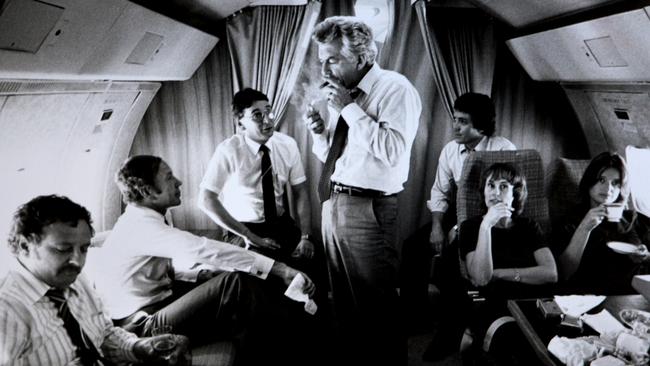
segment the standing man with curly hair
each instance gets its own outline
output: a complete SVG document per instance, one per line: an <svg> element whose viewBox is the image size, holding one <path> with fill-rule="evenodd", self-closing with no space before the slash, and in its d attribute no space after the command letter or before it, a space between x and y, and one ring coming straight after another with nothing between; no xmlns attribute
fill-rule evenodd
<svg viewBox="0 0 650 366"><path fill-rule="evenodd" d="M322 205L322 227L333 298L334 312L341 329L342 344L352 356L350 364L405 365L407 360L406 341L399 318L397 286L398 258L396 247L397 219L397 197L408 177L411 149L418 127L421 110L421 101L418 93L409 80L399 73L382 69L375 61L377 50L371 29L358 18L338 16L326 19L315 27L312 39L317 43L322 75L326 83L323 87L328 99L327 111L308 110L306 120L314 140L312 151L325 164L318 189ZM325 114L327 122L320 116Z"/></svg>

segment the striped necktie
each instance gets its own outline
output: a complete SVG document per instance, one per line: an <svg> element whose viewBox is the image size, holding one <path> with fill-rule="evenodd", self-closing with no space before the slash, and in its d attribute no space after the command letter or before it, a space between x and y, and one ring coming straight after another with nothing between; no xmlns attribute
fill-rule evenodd
<svg viewBox="0 0 650 366"><path fill-rule="evenodd" d="M65 297L62 290L53 288L46 292L45 296L49 298L54 304L58 310L58 316L63 320L66 331L72 342L76 347L76 354L80 359L81 363L85 366L99 365L101 364L97 362L102 358L90 339L83 330L78 322L70 311Z"/></svg>

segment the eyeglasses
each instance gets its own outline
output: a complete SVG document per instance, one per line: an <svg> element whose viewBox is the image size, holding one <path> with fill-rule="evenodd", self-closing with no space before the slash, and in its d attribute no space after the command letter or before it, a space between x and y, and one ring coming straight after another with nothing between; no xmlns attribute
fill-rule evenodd
<svg viewBox="0 0 650 366"><path fill-rule="evenodd" d="M265 115L269 120L269 124L272 124L275 118L275 114L274 113L270 111L266 112L259 111L255 111L250 114L249 118L253 121L259 124L263 124Z"/></svg>

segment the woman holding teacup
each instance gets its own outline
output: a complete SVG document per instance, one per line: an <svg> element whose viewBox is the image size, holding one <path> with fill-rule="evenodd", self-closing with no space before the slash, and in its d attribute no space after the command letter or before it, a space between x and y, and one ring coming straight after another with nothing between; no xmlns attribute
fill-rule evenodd
<svg viewBox="0 0 650 366"><path fill-rule="evenodd" d="M633 210L623 210L629 196L628 173L624 159L616 153L604 152L595 157L587 167L579 184L581 202L556 231L555 242L562 247L558 259L561 277L565 280L566 291L573 293L608 294L617 294L634 293L631 283L633 275L637 274L640 263L648 259L648 249L640 241L633 227L636 214ZM618 253L609 248L607 243L615 241L638 245L625 253Z"/></svg>
<svg viewBox="0 0 650 366"><path fill-rule="evenodd" d="M478 345L483 345L483 350L502 360L506 364L511 364L512 358L519 356L517 351L527 351L527 345L520 346L515 342L523 340L515 323L502 327L508 320L507 300L514 298L547 296L550 292L549 286L557 281L557 269L551 250L547 247L539 224L530 218L521 216L527 196L526 179L511 164L497 163L489 167L482 175L482 183L483 195L486 211L484 215L471 218L461 224L459 232L459 244L461 257L466 260L468 274L472 283L478 287L485 300L474 314L471 329L466 333L467 341L469 337Z"/></svg>

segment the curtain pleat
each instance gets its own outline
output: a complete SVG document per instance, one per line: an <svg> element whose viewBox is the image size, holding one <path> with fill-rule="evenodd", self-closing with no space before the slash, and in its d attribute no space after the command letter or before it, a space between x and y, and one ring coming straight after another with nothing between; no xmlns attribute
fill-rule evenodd
<svg viewBox="0 0 650 366"><path fill-rule="evenodd" d="M427 55L431 63L433 69L434 81L443 100L445 108L450 117L453 116L453 104L455 99L464 92L457 89L451 79L451 77L444 60L436 37L430 32L427 19L426 0L418 0L413 5L416 11L418 22L424 43ZM400 0L396 0L396 4L400 4Z"/></svg>
<svg viewBox="0 0 650 366"><path fill-rule="evenodd" d="M294 85L305 57L310 40L310 36L321 8L321 2L311 1L306 6L266 6L256 7L243 12L229 20L227 24L227 35L232 61L233 84L234 92L249 87L262 91L269 97L279 127L282 122Z"/></svg>
<svg viewBox="0 0 650 366"><path fill-rule="evenodd" d="M450 11L442 8L434 8L445 15L440 17L435 13L428 15L425 0L419 0L412 5L416 11L421 32L431 65L434 69L434 80L445 102L445 106L450 116L453 116L453 104L456 98L462 94L470 91L491 95L496 55L496 48L495 35L492 20L473 10L462 10L465 14L459 22L457 17L451 17L447 16Z"/></svg>

